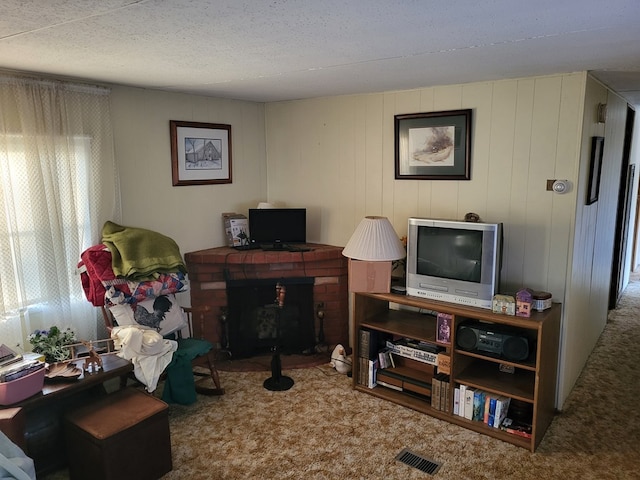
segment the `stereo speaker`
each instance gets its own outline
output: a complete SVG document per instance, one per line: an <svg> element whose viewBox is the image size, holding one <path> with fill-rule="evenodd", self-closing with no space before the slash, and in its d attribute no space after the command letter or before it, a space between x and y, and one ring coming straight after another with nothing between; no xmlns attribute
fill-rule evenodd
<svg viewBox="0 0 640 480"><path fill-rule="evenodd" d="M522 361L527 359L529 355L529 343L527 338L522 336L511 336L507 335L504 340L502 353L505 358L512 361Z"/></svg>
<svg viewBox="0 0 640 480"><path fill-rule="evenodd" d="M465 350L475 350L478 344L478 340L477 329L462 325L458 330L456 338L457 343L459 347Z"/></svg>
<svg viewBox="0 0 640 480"><path fill-rule="evenodd" d="M468 325L461 325L458 329L456 337L456 343L462 349L471 351L472 350L484 351L499 355L510 361L519 361L526 360L529 356L529 341L525 336L513 333L505 332L498 329L490 330Z"/></svg>

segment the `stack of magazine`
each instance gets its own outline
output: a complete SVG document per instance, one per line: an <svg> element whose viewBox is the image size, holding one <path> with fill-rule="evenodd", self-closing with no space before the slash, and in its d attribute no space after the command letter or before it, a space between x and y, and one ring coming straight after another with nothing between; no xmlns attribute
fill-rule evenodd
<svg viewBox="0 0 640 480"><path fill-rule="evenodd" d="M9 382L23 377L41 369L45 368L45 364L38 355L26 354L24 356L15 352L4 344L0 345L0 383Z"/></svg>

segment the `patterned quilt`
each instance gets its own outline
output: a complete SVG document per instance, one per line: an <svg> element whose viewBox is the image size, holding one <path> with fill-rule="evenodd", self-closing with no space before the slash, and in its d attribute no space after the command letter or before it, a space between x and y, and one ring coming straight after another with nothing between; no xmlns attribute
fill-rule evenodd
<svg viewBox="0 0 640 480"><path fill-rule="evenodd" d="M100 244L91 247L84 251L78 264L83 289L87 300L95 306L126 304L133 304L148 298L173 293L188 291L188 281L185 274L181 271L161 273L153 280L144 281L140 282L121 277L115 275L112 268L112 257L111 253L105 244Z"/></svg>

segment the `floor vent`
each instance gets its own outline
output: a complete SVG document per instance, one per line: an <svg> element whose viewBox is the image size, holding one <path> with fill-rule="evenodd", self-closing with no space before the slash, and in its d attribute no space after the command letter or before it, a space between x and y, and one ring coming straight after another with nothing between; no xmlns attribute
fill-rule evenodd
<svg viewBox="0 0 640 480"><path fill-rule="evenodd" d="M437 472L441 465L441 464L417 454L405 448L395 457L395 459L405 464L420 470L428 474L433 475Z"/></svg>

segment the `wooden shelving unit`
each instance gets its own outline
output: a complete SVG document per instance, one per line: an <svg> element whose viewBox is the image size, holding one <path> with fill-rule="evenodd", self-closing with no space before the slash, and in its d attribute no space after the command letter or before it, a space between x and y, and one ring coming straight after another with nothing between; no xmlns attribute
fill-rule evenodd
<svg viewBox="0 0 640 480"><path fill-rule="evenodd" d="M561 308L557 303L544 312L535 312L528 318L497 314L489 310L395 294L354 293L353 306L353 338L355 343L353 355L353 388L372 395L465 427L533 451L537 448L555 414L555 403ZM449 384L449 406L440 409L432 408L430 397L423 397L379 385L372 388L362 384L360 358L368 355L361 350L360 333L362 329L395 339L406 338L439 346L450 358ZM491 395L504 395L525 405L530 405L532 430L530 438L510 433L499 428L490 427L481 421L469 420L453 413L454 391L460 384L482 390ZM456 345L456 333L462 322L473 322L488 330L508 327L516 334L529 339L530 356L522 361L511 361L498 354L476 349L465 350ZM446 313L452 316L450 344L436 344L436 313ZM419 369L407 374L423 381L426 375Z"/></svg>

